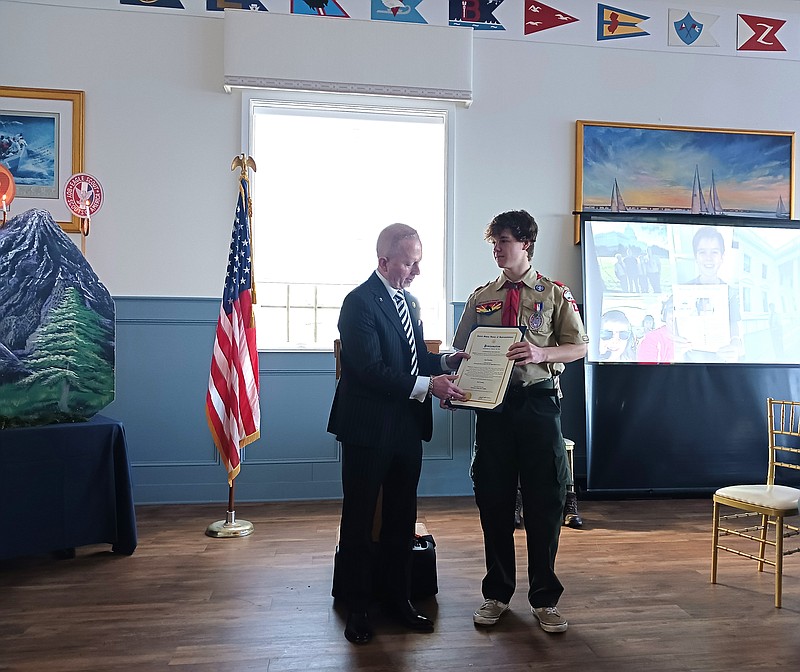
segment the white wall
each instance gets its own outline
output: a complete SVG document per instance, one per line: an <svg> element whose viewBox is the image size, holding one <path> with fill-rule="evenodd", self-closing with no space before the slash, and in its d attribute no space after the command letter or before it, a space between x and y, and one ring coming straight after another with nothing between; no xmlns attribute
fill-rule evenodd
<svg viewBox="0 0 800 672"><path fill-rule="evenodd" d="M87 242L87 257L113 295L213 297L221 293L235 193L236 174L229 171L231 159L240 151L240 95L222 92L222 20L182 13L85 9L0 0L0 83L11 86L76 89L86 91L86 171L98 176L106 189L106 200ZM572 244L576 119L787 131L796 129L800 92L794 85L800 73L798 61L566 45L540 42L476 38L474 44L474 105L456 112L454 299L463 300L471 290L497 273L482 232L497 211L524 207L536 216L541 228L534 264L544 273L568 283L579 297L582 293L579 249ZM788 4L758 3L758 9ZM287 235L278 229L276 241Z"/></svg>
<svg viewBox="0 0 800 672"><path fill-rule="evenodd" d="M240 109L238 97L224 93L222 86L222 20L151 12L104 11L0 1L0 24L5 26L0 44L1 82L6 85L43 88L83 89L86 93L85 171L97 176L106 191L103 209L92 219L92 231L87 241L87 258L113 296L221 296L237 188L237 174L230 171L231 160L240 150Z"/></svg>

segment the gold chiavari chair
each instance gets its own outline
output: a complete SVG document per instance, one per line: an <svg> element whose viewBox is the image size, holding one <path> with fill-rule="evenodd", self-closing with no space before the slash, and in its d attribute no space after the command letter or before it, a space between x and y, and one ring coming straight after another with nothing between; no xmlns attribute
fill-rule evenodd
<svg viewBox="0 0 800 672"><path fill-rule="evenodd" d="M718 552L722 550L756 561L760 573L766 564L774 567L775 574L774 595L776 607L781 608L783 563L783 557L800 551L800 547L785 548L784 540L799 534L800 528L785 522L785 518L799 515L798 504L800 489L779 484L779 480L786 480L790 469L800 473L800 401L783 401L767 398L769 449L767 480L765 484L753 485L733 485L718 489L713 496L713 539L711 583L716 583ZM719 542L721 537L731 538L731 542L725 539L726 546ZM723 516L721 510L736 510ZM757 555L750 541L758 545Z"/></svg>

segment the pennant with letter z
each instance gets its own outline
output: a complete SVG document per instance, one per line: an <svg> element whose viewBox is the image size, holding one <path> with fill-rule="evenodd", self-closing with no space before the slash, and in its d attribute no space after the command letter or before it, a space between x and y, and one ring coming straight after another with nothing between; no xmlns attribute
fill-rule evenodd
<svg viewBox="0 0 800 672"><path fill-rule="evenodd" d="M737 25L737 51L785 52L786 48L781 42L777 34L787 20L742 14L738 14Z"/></svg>

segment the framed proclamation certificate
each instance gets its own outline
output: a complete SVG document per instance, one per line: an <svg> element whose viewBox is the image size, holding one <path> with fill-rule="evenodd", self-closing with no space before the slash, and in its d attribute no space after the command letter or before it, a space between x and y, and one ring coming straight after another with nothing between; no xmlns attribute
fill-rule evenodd
<svg viewBox="0 0 800 672"><path fill-rule="evenodd" d="M496 410L502 405L511 378L514 362L506 356L510 346L522 340L525 328L519 327L478 326L471 332L465 351L470 354L470 358L461 360L454 383L465 392L468 400L461 402L450 402L453 407L468 408L478 410Z"/></svg>

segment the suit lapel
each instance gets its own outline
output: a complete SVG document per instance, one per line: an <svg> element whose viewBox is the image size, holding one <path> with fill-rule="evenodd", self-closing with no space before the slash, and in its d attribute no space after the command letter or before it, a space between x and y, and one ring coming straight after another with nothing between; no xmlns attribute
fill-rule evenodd
<svg viewBox="0 0 800 672"><path fill-rule="evenodd" d="M388 319L404 342L407 342L399 315L393 299L389 297L385 287L381 281L373 275L371 287L374 299L379 308L387 319ZM415 321L412 315L412 323Z"/></svg>
<svg viewBox="0 0 800 672"><path fill-rule="evenodd" d="M415 297L406 292L405 296L408 307L414 333L415 341L417 344L417 355L420 356L421 349L419 344L422 340L422 337L420 325L420 307Z"/></svg>

